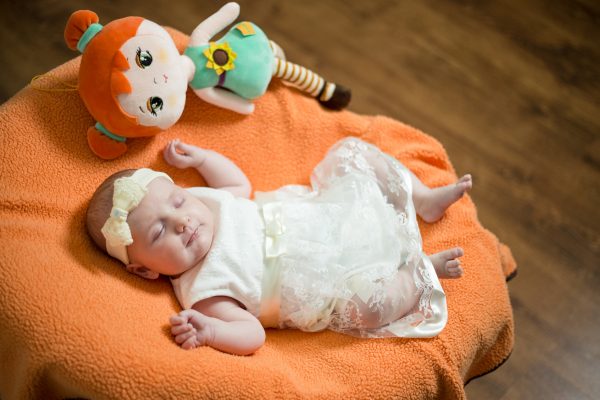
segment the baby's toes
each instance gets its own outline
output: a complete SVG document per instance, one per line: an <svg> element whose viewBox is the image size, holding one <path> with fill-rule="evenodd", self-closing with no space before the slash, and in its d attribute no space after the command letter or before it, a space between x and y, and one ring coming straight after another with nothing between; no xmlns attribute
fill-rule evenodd
<svg viewBox="0 0 600 400"><path fill-rule="evenodd" d="M472 178L471 174L465 174L460 178L458 182L460 183L467 182L472 182Z"/></svg>
<svg viewBox="0 0 600 400"><path fill-rule="evenodd" d="M472 178L470 174L467 174L462 177L458 180L457 185L459 187L464 191L468 190L472 188Z"/></svg>
<svg viewBox="0 0 600 400"><path fill-rule="evenodd" d="M452 249L452 253L453 257L451 258L458 258L463 256L464 254L464 250L460 247L456 247Z"/></svg>
<svg viewBox="0 0 600 400"><path fill-rule="evenodd" d="M460 261L455 259L456 260L451 260L446 263L446 270L450 278L457 278L463 275L463 270L460 265Z"/></svg>

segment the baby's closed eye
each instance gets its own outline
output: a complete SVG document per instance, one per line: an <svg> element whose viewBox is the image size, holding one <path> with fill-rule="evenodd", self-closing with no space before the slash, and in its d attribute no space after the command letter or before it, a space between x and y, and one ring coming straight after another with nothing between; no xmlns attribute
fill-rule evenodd
<svg viewBox="0 0 600 400"><path fill-rule="evenodd" d="M177 197L174 202L174 207L177 208L181 207L185 202L185 199L182 195L181 197Z"/></svg>
<svg viewBox="0 0 600 400"><path fill-rule="evenodd" d="M152 242L156 242L162 235L164 231L165 227L162 223L153 228L152 238Z"/></svg>

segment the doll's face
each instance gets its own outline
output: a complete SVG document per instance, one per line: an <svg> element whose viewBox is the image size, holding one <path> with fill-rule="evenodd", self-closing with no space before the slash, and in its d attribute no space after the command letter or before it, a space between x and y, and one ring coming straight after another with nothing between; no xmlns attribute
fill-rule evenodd
<svg viewBox="0 0 600 400"><path fill-rule="evenodd" d="M182 57L169 35L162 27L148 20L144 20L138 30L137 35L124 43L120 50L129 62L130 68L124 73L132 88L132 93L118 95L117 98L122 108L129 114L138 118L140 124L146 126L157 126L164 130L172 125L180 118L185 104L188 76Z"/></svg>

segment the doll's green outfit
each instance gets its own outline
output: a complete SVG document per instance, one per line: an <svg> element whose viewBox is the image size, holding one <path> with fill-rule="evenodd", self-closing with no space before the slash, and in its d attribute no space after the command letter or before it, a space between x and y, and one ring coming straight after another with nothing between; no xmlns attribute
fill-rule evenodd
<svg viewBox="0 0 600 400"><path fill-rule="evenodd" d="M194 76L189 85L194 89L201 89L211 87L220 87L225 88L249 100L256 98L264 94L272 77L275 58L268 38L260 28L251 22L241 22L228 31L222 38L215 42L200 46L191 46L185 49L184 54L194 62L196 69Z"/></svg>

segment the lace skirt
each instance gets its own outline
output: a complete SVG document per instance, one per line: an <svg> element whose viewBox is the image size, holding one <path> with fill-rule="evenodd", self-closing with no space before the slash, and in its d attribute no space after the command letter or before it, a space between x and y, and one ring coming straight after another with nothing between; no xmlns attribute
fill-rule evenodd
<svg viewBox="0 0 600 400"><path fill-rule="evenodd" d="M445 296L431 263L423 251L414 207L411 196L412 188L409 171L400 163L374 146L354 138L347 138L334 145L320 164L315 168L311 177L312 188L296 185L286 186L276 191L256 194L256 200L261 208L265 222L266 240L266 264L261 313L263 317L274 310L278 327L315 331L326 329L361 337L429 337L437 335L445 326L447 315Z"/></svg>

